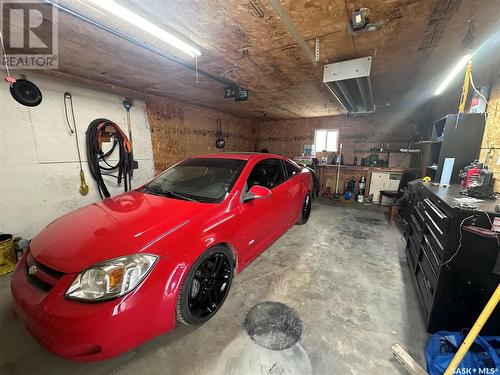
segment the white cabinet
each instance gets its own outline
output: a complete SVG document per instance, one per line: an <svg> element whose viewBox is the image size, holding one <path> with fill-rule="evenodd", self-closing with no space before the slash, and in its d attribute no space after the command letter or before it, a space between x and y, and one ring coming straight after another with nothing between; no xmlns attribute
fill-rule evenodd
<svg viewBox="0 0 500 375"><path fill-rule="evenodd" d="M369 194L373 194L373 202L378 203L381 190L391 190L395 191L398 190L402 174L402 173L376 172L371 173L371 178ZM392 200L384 196L382 203L384 205L390 205Z"/></svg>

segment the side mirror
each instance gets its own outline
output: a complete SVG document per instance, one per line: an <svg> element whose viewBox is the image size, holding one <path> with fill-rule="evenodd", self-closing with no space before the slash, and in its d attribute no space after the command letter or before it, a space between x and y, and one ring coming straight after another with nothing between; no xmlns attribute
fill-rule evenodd
<svg viewBox="0 0 500 375"><path fill-rule="evenodd" d="M244 196L243 202L249 202L247 201L262 199L271 197L272 193L271 190L265 187L257 185L253 185L250 189Z"/></svg>

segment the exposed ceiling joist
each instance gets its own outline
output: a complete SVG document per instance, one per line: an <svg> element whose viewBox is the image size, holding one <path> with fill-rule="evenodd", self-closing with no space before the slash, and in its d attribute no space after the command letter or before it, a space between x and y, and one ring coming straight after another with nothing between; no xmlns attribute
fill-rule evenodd
<svg viewBox="0 0 500 375"><path fill-rule="evenodd" d="M280 0L269 0L272 6L283 22L288 31L292 36L312 64L316 66L316 55L312 52L307 43L304 39L286 11L281 4Z"/></svg>

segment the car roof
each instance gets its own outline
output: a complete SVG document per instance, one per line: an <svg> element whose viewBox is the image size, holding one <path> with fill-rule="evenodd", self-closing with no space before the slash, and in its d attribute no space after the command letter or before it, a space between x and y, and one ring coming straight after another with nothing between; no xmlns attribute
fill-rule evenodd
<svg viewBox="0 0 500 375"><path fill-rule="evenodd" d="M264 157L269 158L288 159L280 155L267 153L249 152L222 152L218 153L213 153L209 154L195 155L188 158L215 158L228 159L249 160L256 156L266 156Z"/></svg>

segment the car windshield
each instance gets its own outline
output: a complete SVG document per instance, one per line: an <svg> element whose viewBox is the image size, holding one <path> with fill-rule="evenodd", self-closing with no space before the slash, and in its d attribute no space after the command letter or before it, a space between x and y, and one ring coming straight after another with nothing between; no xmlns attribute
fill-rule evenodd
<svg viewBox="0 0 500 375"><path fill-rule="evenodd" d="M150 182L144 187L144 191L148 193L171 197L177 199L213 203L222 201L233 186L240 174L246 162L245 160L217 158L190 158L170 168Z"/></svg>

